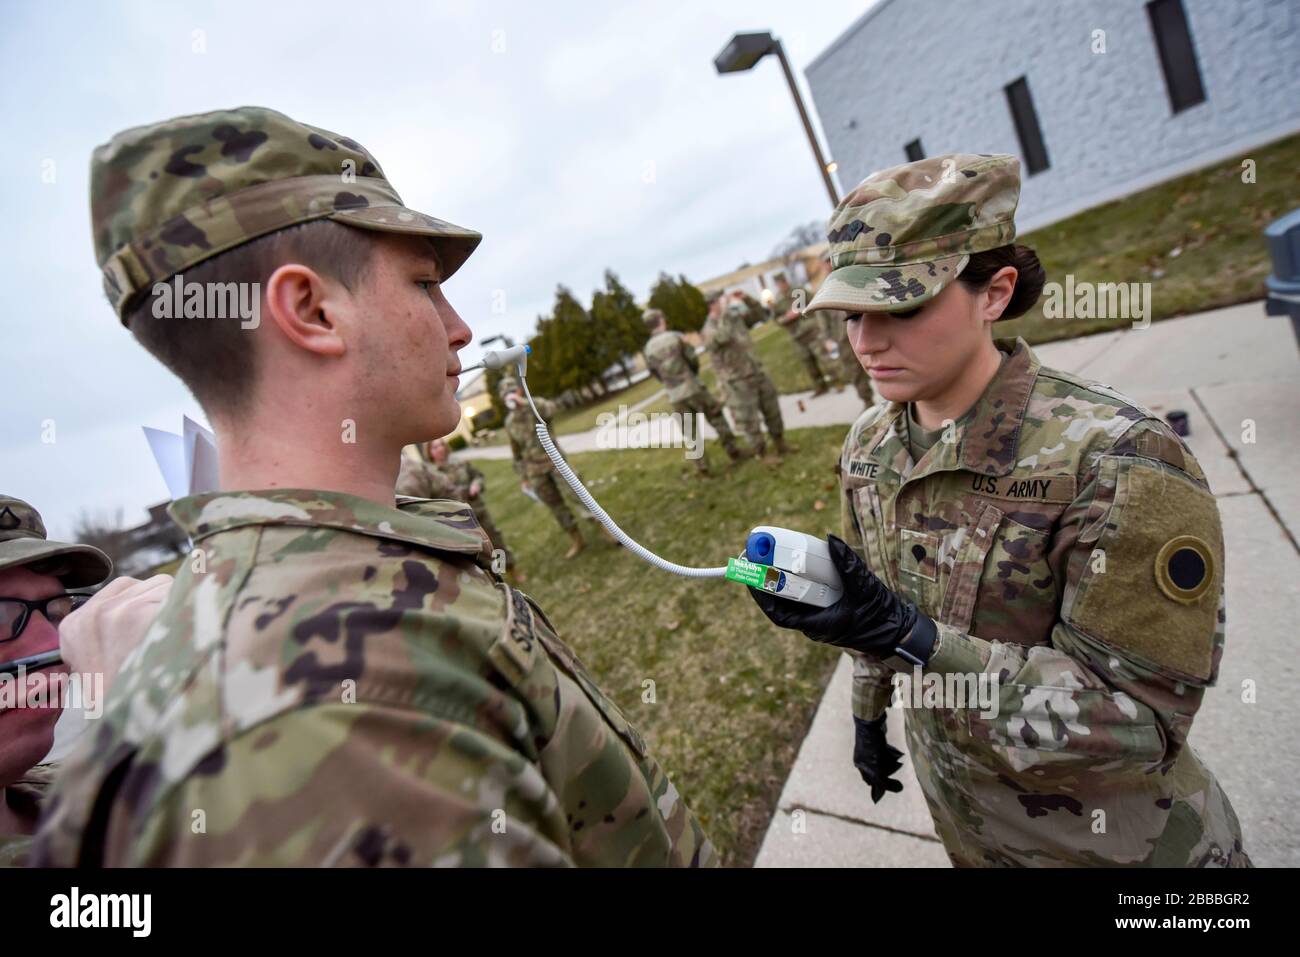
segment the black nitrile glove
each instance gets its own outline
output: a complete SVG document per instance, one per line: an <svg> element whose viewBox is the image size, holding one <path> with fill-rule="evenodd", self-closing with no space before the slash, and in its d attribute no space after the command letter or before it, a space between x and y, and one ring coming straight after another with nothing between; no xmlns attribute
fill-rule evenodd
<svg viewBox="0 0 1300 957"><path fill-rule="evenodd" d="M911 636L907 651L924 664L934 645L936 630L933 620L919 612L914 604L899 597L883 584L844 541L834 535L828 535L828 542L832 560L840 575L844 589L842 598L830 607L822 608L777 596L757 588L749 589L754 600L771 621L781 627L802 631L810 639L882 658L890 656Z"/></svg>
<svg viewBox="0 0 1300 957"><path fill-rule="evenodd" d="M878 803L886 792L898 793L903 789L902 783L891 776L901 768L901 752L886 742L886 724L887 712L874 721L867 721L854 716L855 734L853 761L865 783L870 786L873 803Z"/></svg>

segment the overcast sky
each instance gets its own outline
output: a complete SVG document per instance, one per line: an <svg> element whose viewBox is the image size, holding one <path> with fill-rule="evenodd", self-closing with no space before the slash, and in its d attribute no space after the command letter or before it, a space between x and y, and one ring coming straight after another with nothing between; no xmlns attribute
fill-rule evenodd
<svg viewBox="0 0 1300 957"><path fill-rule="evenodd" d="M6 366L0 422L0 493L21 496L41 509L53 536L68 536L81 509L143 522L145 507L169 497L142 436L141 425L178 430L182 412L204 421L184 386L136 345L104 301L90 237L86 174L91 149L120 130L172 116L248 104L263 105L356 139L376 156L408 205L484 233L483 244L445 290L479 339L502 332L524 339L562 282L587 303L608 266L642 299L661 269L699 281L765 257L793 225L828 215L828 202L776 60L769 58L748 74L717 77L711 62L734 31L769 29L782 38L806 97L802 69L872 4L870 0L749 0L733 3L337 3L42 3L7 0L0 40L5 82L0 87L9 174L0 179L0 202L8 228L0 233L0 263ZM477 362L475 343L461 357Z"/></svg>

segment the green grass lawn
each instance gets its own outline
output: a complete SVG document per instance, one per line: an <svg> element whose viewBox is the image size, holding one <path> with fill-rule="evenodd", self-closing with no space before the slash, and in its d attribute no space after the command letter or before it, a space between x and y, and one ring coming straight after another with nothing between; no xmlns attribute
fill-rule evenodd
<svg viewBox="0 0 1300 957"><path fill-rule="evenodd" d="M1152 321L1263 298L1270 262L1262 231L1268 223L1300 204L1300 135L1295 135L1103 206L1096 207L1016 240L1036 249L1051 281L1064 283L1066 274L1073 274L1076 282L1151 282ZM998 325L999 334L1024 336L1030 343L1066 338L1129 325L1132 319L1045 319L1041 303L1023 317ZM1255 183L1242 183L1242 160L1255 160Z"/></svg>
<svg viewBox="0 0 1300 957"><path fill-rule="evenodd" d="M568 544L550 513L521 494L509 462L479 461L488 481L488 505L529 578L522 588L535 597L605 690L645 735L653 751L704 824L728 865L750 865L833 666L838 652L769 625L740 585L720 579L690 580L658 571L608 541L587 521L589 548L569 562L560 558ZM758 524L784 525L818 535L838 530L839 510L833 466L846 430L839 426L790 433L801 451L777 468L750 461L723 472L722 450L710 442L709 453L719 476L700 480L679 450L625 450L574 455L571 463L601 504L629 535L665 558L687 565L713 566L740 552L749 529ZM656 702L642 701L646 680L655 681Z"/></svg>
<svg viewBox="0 0 1300 957"><path fill-rule="evenodd" d="M587 431L597 426L599 415L606 413L617 413L620 405L631 407L662 389L661 383L653 377L649 377L627 388L618 391L592 404L565 410L555 416L554 420L549 424L555 434L561 435Z"/></svg>

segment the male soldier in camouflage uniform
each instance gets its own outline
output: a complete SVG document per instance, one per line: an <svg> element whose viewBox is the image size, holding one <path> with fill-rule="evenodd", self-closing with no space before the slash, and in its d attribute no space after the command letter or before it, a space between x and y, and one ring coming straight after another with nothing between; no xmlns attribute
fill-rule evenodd
<svg viewBox="0 0 1300 957"><path fill-rule="evenodd" d="M514 461L514 468L524 486L530 489L551 513L559 525L569 536L571 544L563 558L572 559L585 547L585 539L555 477L554 465L541 444L535 431L536 421L518 380L511 376L505 376L498 382L498 392L508 408L505 425ZM539 413L549 423L558 410L554 403L544 398L532 397ZM558 441L552 436L558 450Z"/></svg>
<svg viewBox="0 0 1300 957"><path fill-rule="evenodd" d="M109 556L94 546L47 541L45 526L39 512L25 501L0 494L0 665L54 651L59 647L59 627L65 616L84 598L67 596L67 590L97 585L113 572ZM25 864L31 835L35 831L43 796L54 778L55 766L40 763L51 752L63 702L48 695L50 677L69 674L66 663L31 670L23 669L24 695L29 707L18 707L18 674L5 674L0 685L0 867ZM43 707L29 706L39 700Z"/></svg>
<svg viewBox="0 0 1300 957"><path fill-rule="evenodd" d="M650 372L665 385L673 410L683 416L704 415L715 430L731 462L740 461L745 455L738 445L719 403L698 379L699 364L694 351L679 332L667 330L665 315L659 309L648 309L644 315L644 321L651 335L643 349ZM699 474L707 474L710 469L706 452L695 460Z"/></svg>
<svg viewBox="0 0 1300 957"><path fill-rule="evenodd" d="M785 443L783 421L775 388L758 359L740 310L727 306L727 299L720 291L708 296L709 313L701 334L705 346L710 355L726 405L731 411L738 431L746 435L753 453L771 464L787 452L798 451ZM773 440L775 458L769 458L762 429L764 422Z"/></svg>
<svg viewBox="0 0 1300 957"><path fill-rule="evenodd" d="M623 713L599 690L535 602L491 573L489 543L468 506L446 501L393 504L394 479L402 446L451 431L458 419L456 353L471 335L440 289L476 246L479 234L406 209L371 154L353 140L261 108L243 107L129 130L96 150L91 164L95 246L112 304L132 331L172 363L203 404L216 433L224 489L174 501L170 513L195 544L156 620L117 676L96 732L63 766L33 846L33 862L50 865L702 865L716 856L694 817ZM224 318L151 319L148 289L182 270L191 282L250 276L261 282L262 322L251 330Z"/></svg>
<svg viewBox="0 0 1300 957"><path fill-rule="evenodd" d="M743 315L746 326L751 329L761 321L769 317L767 312L759 301L742 290L736 290L731 293L732 307L743 307Z"/></svg>
<svg viewBox="0 0 1300 957"><path fill-rule="evenodd" d="M425 444L426 458L403 454L396 487L397 495L421 498L448 498L470 505L480 526L488 536L493 548L502 552L508 569L515 570L513 555L505 543L504 538L488 511L483 494L485 483L483 473L467 460L451 460L449 447L444 439L438 438ZM516 574L515 580L521 583L526 579Z"/></svg>
<svg viewBox="0 0 1300 957"><path fill-rule="evenodd" d="M897 752L886 745L884 723L894 673L993 685L992 708L947 698L906 712L907 743L939 837L957 866L1249 866L1236 816L1223 789L1187 741L1193 717L1217 675L1224 645L1224 551L1218 508L1195 459L1163 420L1110 388L1043 367L1023 340L992 340L987 324L1028 310L1042 285L1014 301L1020 271L1040 268L1030 250L1014 246L1019 161L1004 155L959 154L932 158L875 173L842 200L829 226L834 271L809 307L849 310L855 347L874 369L891 370L876 383L888 400L863 413L846 438L840 462L844 539L830 542L847 593L840 603L822 611L754 592L771 620L850 650L854 657L855 762L876 798L896 789ZM924 376L911 368L952 334L981 341L970 363L987 361L988 384L971 406L939 427L921 424ZM981 279L982 289L950 282L968 269Z"/></svg>
<svg viewBox="0 0 1300 957"><path fill-rule="evenodd" d="M789 333L797 354L807 370L814 387L814 397L826 393L832 385L838 385L838 378L824 351L823 336L823 325L817 318L804 315L802 311L807 302L807 292L804 288L793 289L783 274L776 279L777 289L774 312L778 322Z"/></svg>

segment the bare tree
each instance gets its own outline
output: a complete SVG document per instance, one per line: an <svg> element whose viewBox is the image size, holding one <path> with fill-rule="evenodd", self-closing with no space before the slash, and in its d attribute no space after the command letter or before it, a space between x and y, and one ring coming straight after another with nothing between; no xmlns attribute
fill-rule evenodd
<svg viewBox="0 0 1300 957"><path fill-rule="evenodd" d="M127 544L127 530L124 526L124 510L119 507L110 515L104 512L91 513L83 508L74 525L74 542L98 547L117 563L124 557Z"/></svg>
<svg viewBox="0 0 1300 957"><path fill-rule="evenodd" d="M825 240L826 236L826 223L821 220L813 220L792 229L787 235L772 251L772 258L779 258L788 261L793 254L806 247Z"/></svg>

